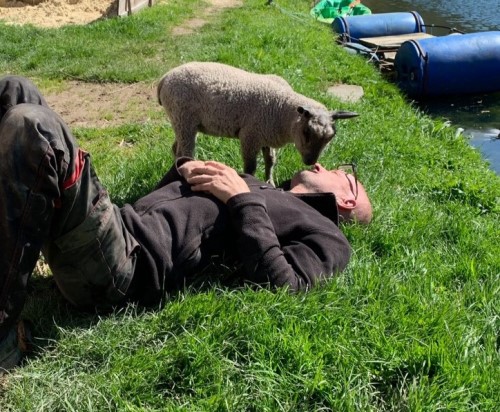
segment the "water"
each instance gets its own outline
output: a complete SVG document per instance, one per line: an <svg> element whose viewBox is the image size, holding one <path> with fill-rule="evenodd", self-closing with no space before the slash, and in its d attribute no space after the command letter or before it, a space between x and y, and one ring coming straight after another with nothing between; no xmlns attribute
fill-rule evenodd
<svg viewBox="0 0 500 412"><path fill-rule="evenodd" d="M420 103L421 109L432 116L448 119L454 126L464 129L463 134L470 139L470 143L481 151L482 155L490 164L493 170L500 175L500 92L491 94L474 96L465 96L458 98L442 98ZM386 0L363 0L362 2L371 9L373 13L382 13L416 11L422 16L424 23L452 27L464 32L496 31L500 30L500 0L454 0L446 1L416 0L408 1ZM447 32L436 32L437 36ZM427 32L431 32L431 28L427 28Z"/></svg>

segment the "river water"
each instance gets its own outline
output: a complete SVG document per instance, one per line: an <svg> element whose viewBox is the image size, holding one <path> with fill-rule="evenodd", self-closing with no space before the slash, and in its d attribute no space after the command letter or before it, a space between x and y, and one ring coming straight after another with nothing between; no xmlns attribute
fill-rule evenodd
<svg viewBox="0 0 500 412"><path fill-rule="evenodd" d="M458 98L441 98L419 103L420 108L433 117L445 118L455 126L464 129L463 134L470 139L470 143L481 151L484 158L488 160L493 170L500 175L500 93L491 93L491 94L472 96L465 96ZM416 11L421 15L425 25L433 24L455 28L466 33L485 31L500 31L500 0L456 0L442 1L420 0L405 1L387 0L363 0L362 3L369 7L373 13L382 13ZM438 32L436 28L436 35L446 34L442 31ZM426 31L431 32L431 28L427 27ZM498 70L500 77L500 66Z"/></svg>

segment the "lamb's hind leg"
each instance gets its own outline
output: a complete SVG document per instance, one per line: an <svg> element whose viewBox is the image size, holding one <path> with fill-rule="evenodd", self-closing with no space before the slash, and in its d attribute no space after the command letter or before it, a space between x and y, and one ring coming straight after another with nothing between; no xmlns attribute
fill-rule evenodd
<svg viewBox="0 0 500 412"><path fill-rule="evenodd" d="M266 182L274 186L275 186L273 178L273 171L276 160L276 152L274 148L268 147L263 147L262 152L264 160L265 168L265 174Z"/></svg>

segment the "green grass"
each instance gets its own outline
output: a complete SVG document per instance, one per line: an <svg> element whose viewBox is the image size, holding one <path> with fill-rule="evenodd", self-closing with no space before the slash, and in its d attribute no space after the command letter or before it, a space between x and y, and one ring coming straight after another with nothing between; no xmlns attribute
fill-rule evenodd
<svg viewBox="0 0 500 412"><path fill-rule="evenodd" d="M358 111L361 116L338 124L338 135L320 159L326 166L353 160L358 163L360 177L372 197L375 215L371 226L342 226L355 251L350 265L341 276L306 294L272 293L266 290L232 289L215 282L168 297L164 307L146 311L132 306L104 317L78 313L64 303L50 277L35 276L25 316L34 321L39 352L4 380L0 404L1 411L241 411L360 411L495 411L499 409L500 351L500 258L499 247L500 181L475 150L444 121L429 118L407 103L395 86L386 82L369 63L338 48L328 27L307 19L309 1L279 0L279 7L267 6L263 0L245 0L243 6L212 17L209 24L190 36L171 37L169 29L198 13L202 1L180 1L147 9L129 18L101 21L88 26L46 30L0 25L0 72L28 75L44 85L72 78L103 82L153 81L178 63L193 60L215 60L259 72L273 72L286 78L294 88L332 107ZM170 147L174 136L168 124L151 123L110 128L73 130L79 142L92 153L99 174L118 204L130 202L150 190L172 162ZM215 158L241 169L237 141L204 136L199 139L198 158ZM324 92L333 83L354 83L364 87L365 97L356 104L341 103ZM280 150L275 180L283 181L303 166L293 146ZM118 146L123 139L132 146Z"/></svg>

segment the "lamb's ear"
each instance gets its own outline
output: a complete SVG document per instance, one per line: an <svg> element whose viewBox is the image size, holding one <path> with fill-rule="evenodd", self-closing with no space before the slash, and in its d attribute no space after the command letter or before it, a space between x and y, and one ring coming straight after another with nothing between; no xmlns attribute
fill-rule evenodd
<svg viewBox="0 0 500 412"><path fill-rule="evenodd" d="M299 106L297 108L297 112L302 115L303 115L307 118L313 117L310 111L307 107Z"/></svg>
<svg viewBox="0 0 500 412"><path fill-rule="evenodd" d="M359 114L355 112L343 111L332 111L331 113L331 117L332 121L334 121L338 119L347 119L358 116Z"/></svg>

